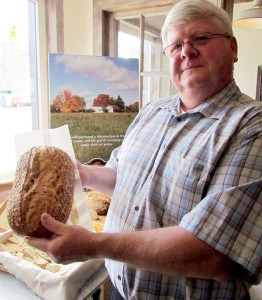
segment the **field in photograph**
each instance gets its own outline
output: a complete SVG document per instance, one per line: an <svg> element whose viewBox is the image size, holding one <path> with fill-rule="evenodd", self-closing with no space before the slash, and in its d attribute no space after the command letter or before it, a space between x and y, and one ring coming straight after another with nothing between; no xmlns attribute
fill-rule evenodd
<svg viewBox="0 0 262 300"><path fill-rule="evenodd" d="M84 163L89 161L93 158L102 158L107 161L108 160L113 149L119 146L122 142L123 137L128 127L135 117L137 113L103 113L99 114L91 113L51 113L51 128L56 128L68 124L69 129L73 144L75 155L77 159Z"/></svg>

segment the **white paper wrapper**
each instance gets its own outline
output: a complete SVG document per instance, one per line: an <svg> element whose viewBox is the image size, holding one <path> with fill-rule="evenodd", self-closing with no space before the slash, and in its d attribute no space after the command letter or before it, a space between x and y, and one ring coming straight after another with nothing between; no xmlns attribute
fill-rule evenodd
<svg viewBox="0 0 262 300"><path fill-rule="evenodd" d="M40 268L29 262L14 256L6 252L0 252L0 262L6 271L14 275L18 279L22 281L37 295L46 300L54 299L61 300L81 300L90 295L107 279L107 272L104 266L104 259L95 259L84 262L73 263L66 265L61 265L61 270L69 270L66 274L62 276L56 273L53 273ZM7 232L0 234L0 242L4 244L12 234L12 230Z"/></svg>
<svg viewBox="0 0 262 300"><path fill-rule="evenodd" d="M84 196L83 188L77 167L74 151L71 139L69 132L68 125L66 125L58 128L35 131L28 133L16 135L14 138L16 155L17 161L23 153L27 151L34 146L51 146L59 148L65 151L71 158L74 163L75 167L76 181L74 191L74 202L72 210L68 223L72 224L76 224L84 227L90 230L94 231L91 217L88 210Z"/></svg>

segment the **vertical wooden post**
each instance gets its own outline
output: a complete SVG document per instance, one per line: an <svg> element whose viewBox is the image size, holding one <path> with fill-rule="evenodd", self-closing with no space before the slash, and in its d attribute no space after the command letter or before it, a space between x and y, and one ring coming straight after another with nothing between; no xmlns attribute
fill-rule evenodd
<svg viewBox="0 0 262 300"><path fill-rule="evenodd" d="M143 97L143 76L140 74L143 72L144 68L144 32L145 22L145 18L142 14L140 17L140 52L139 71L139 109L143 108L142 107Z"/></svg>
<svg viewBox="0 0 262 300"><path fill-rule="evenodd" d="M46 20L47 42L47 50L48 52L59 53L64 53L64 21L63 4L63 0L46 0Z"/></svg>

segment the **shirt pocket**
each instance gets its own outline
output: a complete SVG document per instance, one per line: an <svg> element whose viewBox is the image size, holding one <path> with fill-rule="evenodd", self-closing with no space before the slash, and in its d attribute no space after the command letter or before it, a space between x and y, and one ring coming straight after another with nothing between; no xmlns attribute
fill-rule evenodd
<svg viewBox="0 0 262 300"><path fill-rule="evenodd" d="M161 209L163 214L163 221L167 225L174 224L179 224L184 215L193 209L201 200L203 196L204 190L208 180L209 169L208 165L207 165L180 157L177 157L174 161L175 163L170 167L172 168L168 171L172 173L169 177L169 183L166 191L162 189L163 195L163 201Z"/></svg>

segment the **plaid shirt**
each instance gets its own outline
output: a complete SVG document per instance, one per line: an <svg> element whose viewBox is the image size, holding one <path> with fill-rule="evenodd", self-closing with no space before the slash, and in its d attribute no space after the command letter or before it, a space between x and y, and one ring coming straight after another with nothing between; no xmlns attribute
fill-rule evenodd
<svg viewBox="0 0 262 300"><path fill-rule="evenodd" d="M179 225L227 256L237 263L239 267L235 280L227 282L180 277L174 277L138 269L124 263L108 260L106 264L112 281L122 295L127 299L242 299L251 285L258 283L261 278L262 252L262 194L262 107L259 103L242 94L233 80L227 87L191 111L181 113L179 95L153 101L142 109L128 130L121 147L114 150L107 165L117 173L117 181L104 229L107 232L133 231Z"/></svg>

